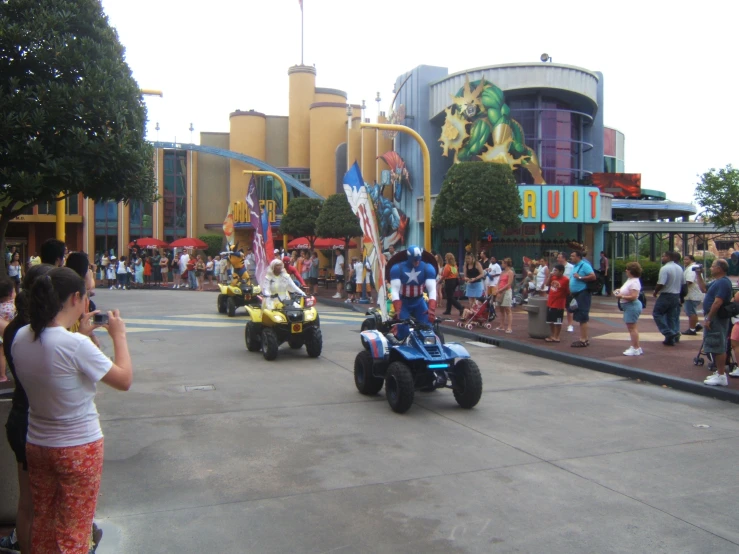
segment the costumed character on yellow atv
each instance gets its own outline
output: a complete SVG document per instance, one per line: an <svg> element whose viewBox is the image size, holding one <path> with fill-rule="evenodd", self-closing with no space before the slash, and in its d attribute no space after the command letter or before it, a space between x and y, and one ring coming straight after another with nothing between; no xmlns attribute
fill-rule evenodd
<svg viewBox="0 0 739 554"><path fill-rule="evenodd" d="M320 329L320 321L315 306L315 298L304 293L293 281L280 259L274 259L270 263L262 284L263 299L261 308L249 305L245 306L252 320L246 324L245 334L246 348L252 352L261 350L266 360L274 360L277 356L279 345L287 341L292 349L298 349L305 345L309 357L319 357L322 350L322 335Z"/></svg>
<svg viewBox="0 0 739 554"><path fill-rule="evenodd" d="M245 267L245 258L242 250L236 250L237 244L229 246L229 252L223 252L221 256L227 256L233 268L232 275L232 281L228 284L218 284L220 292L217 299L217 307L219 313L226 313L230 317L234 317L237 308L250 304L259 305L261 301L258 296L261 291L259 286L251 283L251 278Z"/></svg>

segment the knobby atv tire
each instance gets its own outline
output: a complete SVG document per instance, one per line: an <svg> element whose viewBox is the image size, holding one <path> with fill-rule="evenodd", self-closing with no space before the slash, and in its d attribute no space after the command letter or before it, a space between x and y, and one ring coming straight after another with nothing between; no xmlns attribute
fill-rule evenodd
<svg viewBox="0 0 739 554"><path fill-rule="evenodd" d="M470 409L477 405L481 397L483 384L480 372L476 363L470 359L461 359L455 364L454 371L455 376L453 394L459 406L466 409Z"/></svg>
<svg viewBox="0 0 739 554"><path fill-rule="evenodd" d="M302 348L303 344L303 340L300 338L293 338L288 340L288 344L291 349L295 349L296 350Z"/></svg>
<svg viewBox="0 0 739 554"><path fill-rule="evenodd" d="M262 330L261 350L266 361L271 361L277 359L279 345L276 334L272 329L267 328Z"/></svg>
<svg viewBox="0 0 739 554"><path fill-rule="evenodd" d="M219 294L217 298L217 309L218 313L223 314L227 313L227 296L223 294Z"/></svg>
<svg viewBox="0 0 739 554"><path fill-rule="evenodd" d="M245 332L245 342L247 350L251 352L258 352L261 348L260 331L257 324L250 321L246 323Z"/></svg>
<svg viewBox="0 0 739 554"><path fill-rule="evenodd" d="M404 413L408 411L413 404L414 396L414 385L413 376L408 366L402 362L397 361L390 364L387 370L385 381L385 387L387 400L392 410L398 413Z"/></svg>
<svg viewBox="0 0 739 554"><path fill-rule="evenodd" d="M356 356L354 364L354 378L356 387L361 394L369 396L374 396L381 390L384 384L384 378L373 376L373 359L370 353L366 350L361 352Z"/></svg>
<svg viewBox="0 0 739 554"><path fill-rule="evenodd" d="M227 297L227 303L226 301L227 311L227 315L230 317L234 317L236 314L236 307L237 309L236 303L233 297Z"/></svg>
<svg viewBox="0 0 739 554"><path fill-rule="evenodd" d="M304 331L305 345L308 356L312 358L316 358L320 356L322 351L322 333L320 329L315 327L310 327Z"/></svg>

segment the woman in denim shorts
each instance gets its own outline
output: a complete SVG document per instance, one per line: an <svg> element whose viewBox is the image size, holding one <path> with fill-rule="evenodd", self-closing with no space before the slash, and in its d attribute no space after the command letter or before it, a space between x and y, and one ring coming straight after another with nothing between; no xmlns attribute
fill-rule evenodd
<svg viewBox="0 0 739 554"><path fill-rule="evenodd" d="M621 288L613 293L620 299L624 314L624 320L630 335L631 345L623 354L627 356L639 356L644 353L639 344L639 335L637 323L642 311L642 305L640 300L638 299L641 288L640 277L642 273L642 268L637 262L631 262L626 265L626 272L628 279Z"/></svg>

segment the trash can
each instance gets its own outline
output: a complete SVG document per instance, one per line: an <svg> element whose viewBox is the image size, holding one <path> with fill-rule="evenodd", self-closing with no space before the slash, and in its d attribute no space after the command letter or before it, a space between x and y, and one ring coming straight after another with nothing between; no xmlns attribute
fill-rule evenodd
<svg viewBox="0 0 739 554"><path fill-rule="evenodd" d="M5 525L14 525L16 517L17 507L19 495L17 473L17 465L14 454L9 445L5 437L5 423L7 420L11 406L10 396L6 394L0 394L0 427L2 430L0 437L0 475L2 475L2 479L0 479L0 526ZM9 392L7 389L0 392L5 393Z"/></svg>
<svg viewBox="0 0 739 554"><path fill-rule="evenodd" d="M550 328L546 321L547 307L547 297L543 296L530 296L528 300L528 304L524 306L524 310L528 312L528 332L530 337L535 338L542 339L550 336Z"/></svg>

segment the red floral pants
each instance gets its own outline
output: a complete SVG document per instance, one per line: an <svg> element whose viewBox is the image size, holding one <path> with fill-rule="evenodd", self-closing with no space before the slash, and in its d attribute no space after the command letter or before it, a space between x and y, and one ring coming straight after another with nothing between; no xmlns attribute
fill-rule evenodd
<svg viewBox="0 0 739 554"><path fill-rule="evenodd" d="M88 554L90 535L100 486L103 464L103 438L94 442L74 447L44 447L26 443L26 452L34 510L34 518L32 528L32 554Z"/></svg>

